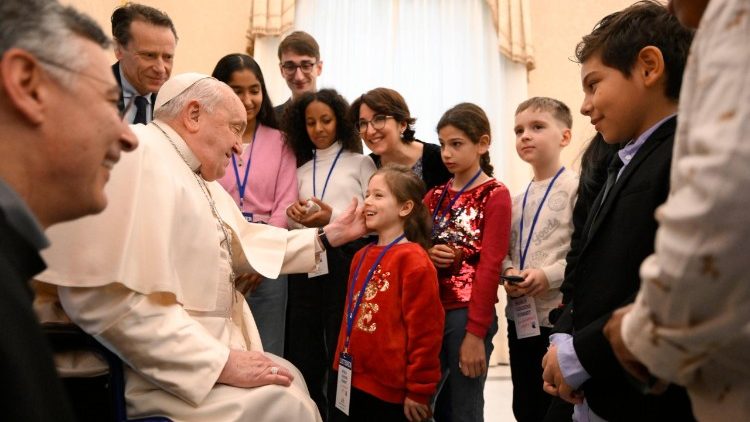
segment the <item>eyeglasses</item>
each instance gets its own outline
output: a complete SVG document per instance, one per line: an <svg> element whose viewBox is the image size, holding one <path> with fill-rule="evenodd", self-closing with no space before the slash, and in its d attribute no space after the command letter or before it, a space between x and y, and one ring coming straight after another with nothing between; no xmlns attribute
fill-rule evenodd
<svg viewBox="0 0 750 422"><path fill-rule="evenodd" d="M49 59L37 57L37 60L47 65L72 73L86 77L104 84L108 86L114 87L111 82L99 77L72 68ZM134 103L135 96L131 96L124 105L123 109L118 112L119 116L122 121L125 121L125 117L132 107ZM122 95L117 103L123 103Z"/></svg>
<svg viewBox="0 0 750 422"><path fill-rule="evenodd" d="M315 66L318 62L314 62L304 61L299 64L289 61L286 62L282 63L281 62L280 66L284 74L288 76L295 74L298 68L305 74L310 74Z"/></svg>
<svg viewBox="0 0 750 422"><path fill-rule="evenodd" d="M358 128L360 135L366 132L368 128L368 125L371 125L375 130L379 130L385 127L386 120L390 118L395 118L392 116L379 114L381 115L375 115L372 119L368 121L361 118L358 123Z"/></svg>

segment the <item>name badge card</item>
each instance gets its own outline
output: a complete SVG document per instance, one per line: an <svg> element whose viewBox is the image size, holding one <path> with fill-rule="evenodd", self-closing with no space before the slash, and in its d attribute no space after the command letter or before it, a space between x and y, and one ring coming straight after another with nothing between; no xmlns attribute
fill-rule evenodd
<svg viewBox="0 0 750 422"><path fill-rule="evenodd" d="M315 271L308 273L308 278L312 278L327 274L329 272L327 260L327 255L324 251L320 255L320 261L319 261Z"/></svg>
<svg viewBox="0 0 750 422"><path fill-rule="evenodd" d="M510 302L517 338L521 339L540 335L540 330L535 303L533 297L525 296L517 298L511 298Z"/></svg>
<svg viewBox="0 0 750 422"><path fill-rule="evenodd" d="M335 403L335 407L348 416L349 414L351 390L352 374L352 367L353 363L351 355L345 353L340 354L339 362L336 394Z"/></svg>

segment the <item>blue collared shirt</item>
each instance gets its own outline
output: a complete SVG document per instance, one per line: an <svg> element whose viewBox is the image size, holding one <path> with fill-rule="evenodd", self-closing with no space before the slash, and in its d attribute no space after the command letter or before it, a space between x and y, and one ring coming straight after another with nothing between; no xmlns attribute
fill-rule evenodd
<svg viewBox="0 0 750 422"><path fill-rule="evenodd" d="M124 104L127 104L132 97L137 96L144 96L148 102L146 112L146 118L148 124L152 119L152 112L153 104L150 103L152 98L151 93L142 94L137 91L126 78L122 70L122 66L121 63L118 67L122 89ZM136 111L135 103L126 114L124 119L128 122L133 123L137 109Z"/></svg>
<svg viewBox="0 0 750 422"><path fill-rule="evenodd" d="M676 115L677 114L671 114L658 122L644 132L634 140L629 141L622 149L618 151L618 155L623 163L623 165L619 172L617 177L619 178L623 171L634 157L645 142L662 124Z"/></svg>

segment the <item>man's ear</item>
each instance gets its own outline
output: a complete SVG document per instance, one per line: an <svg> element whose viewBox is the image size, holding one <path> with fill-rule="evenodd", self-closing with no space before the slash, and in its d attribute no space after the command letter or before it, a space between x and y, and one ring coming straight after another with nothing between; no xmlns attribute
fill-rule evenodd
<svg viewBox="0 0 750 422"><path fill-rule="evenodd" d="M50 78L45 74L41 64L35 57L25 50L14 48L7 50L0 61L0 82L4 91L14 108L34 125L42 123L45 117L45 100L49 98L49 88Z"/></svg>
<svg viewBox="0 0 750 422"><path fill-rule="evenodd" d="M408 216L410 214L414 207L414 202L411 200L407 200L402 204L400 209L399 212L399 216L404 217Z"/></svg>
<svg viewBox="0 0 750 422"><path fill-rule="evenodd" d="M200 118L201 108L199 102L195 100L191 100L183 109L181 113L181 118L185 127L189 133L195 133L199 131L200 127Z"/></svg>
<svg viewBox="0 0 750 422"><path fill-rule="evenodd" d="M114 41L114 42L114 51L117 61L121 60L124 54L124 50L126 48L119 43L120 42Z"/></svg>
<svg viewBox="0 0 750 422"><path fill-rule="evenodd" d="M646 46L640 50L637 57L635 69L643 80L646 87L652 87L662 83L665 75L665 64L663 55L660 49L654 46Z"/></svg>

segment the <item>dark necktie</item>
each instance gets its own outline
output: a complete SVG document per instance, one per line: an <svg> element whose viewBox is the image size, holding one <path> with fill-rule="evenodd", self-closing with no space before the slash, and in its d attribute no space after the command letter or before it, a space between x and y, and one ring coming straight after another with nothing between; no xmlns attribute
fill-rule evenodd
<svg viewBox="0 0 750 422"><path fill-rule="evenodd" d="M142 124L147 124L147 112L148 100L143 96L137 96L135 99L136 113L135 118L133 122L135 124L141 123Z"/></svg>
<svg viewBox="0 0 750 422"><path fill-rule="evenodd" d="M604 188L604 190L601 201L597 205L596 209L589 228L589 237L591 234L591 227L593 227L594 223L606 200L608 195L616 182L620 170L624 164L617 153L615 153L610 162L607 171L607 179Z"/></svg>

